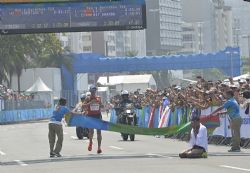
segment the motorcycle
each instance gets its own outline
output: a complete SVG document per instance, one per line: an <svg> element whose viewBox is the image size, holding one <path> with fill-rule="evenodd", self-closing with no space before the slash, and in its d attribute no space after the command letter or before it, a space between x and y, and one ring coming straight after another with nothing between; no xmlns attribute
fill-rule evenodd
<svg viewBox="0 0 250 173"><path fill-rule="evenodd" d="M118 116L118 123L134 126L138 125L137 124L137 119L136 114L134 110L134 105L131 103L126 103L124 107L120 108L120 112ZM121 133L122 139L125 141L129 140L128 139L129 136L130 138L130 140L133 141L135 140L135 134L129 134Z"/></svg>
<svg viewBox="0 0 250 173"><path fill-rule="evenodd" d="M85 137L89 138L88 134L89 136L89 129L87 128L80 127L76 127L76 134L79 140L80 138L80 140L83 139Z"/></svg>

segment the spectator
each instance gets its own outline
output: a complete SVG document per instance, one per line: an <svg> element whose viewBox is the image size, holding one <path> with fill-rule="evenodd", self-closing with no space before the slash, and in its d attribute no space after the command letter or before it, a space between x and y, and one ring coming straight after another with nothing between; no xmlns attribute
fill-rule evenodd
<svg viewBox="0 0 250 173"><path fill-rule="evenodd" d="M179 157L182 158L206 158L207 156L208 144L207 135L207 131L206 127L201 124L199 116L196 115L198 114L194 114L191 118L191 125L192 127L191 134L189 143L191 148L179 154Z"/></svg>
<svg viewBox="0 0 250 173"><path fill-rule="evenodd" d="M226 93L226 97L227 101L225 103L210 114L212 116L216 116L220 114L225 114L226 112L229 116L230 125L232 133L232 146L230 150L227 151L230 152L239 152L240 150L240 129L242 122L242 118L240 117L239 106L239 105L235 99L233 90L228 90ZM220 111L223 109L227 109L227 111L221 112ZM219 112L220 112L219 114L215 114Z"/></svg>

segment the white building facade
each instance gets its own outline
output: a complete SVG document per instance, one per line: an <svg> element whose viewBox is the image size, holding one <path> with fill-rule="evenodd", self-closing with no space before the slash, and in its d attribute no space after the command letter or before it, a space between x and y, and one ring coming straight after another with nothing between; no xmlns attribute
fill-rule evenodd
<svg viewBox="0 0 250 173"><path fill-rule="evenodd" d="M174 52L181 49L182 45L182 27L181 29L182 21L182 11L181 0L146 0L147 10L147 27L146 31L147 47L147 55L160 55L165 54L169 52Z"/></svg>

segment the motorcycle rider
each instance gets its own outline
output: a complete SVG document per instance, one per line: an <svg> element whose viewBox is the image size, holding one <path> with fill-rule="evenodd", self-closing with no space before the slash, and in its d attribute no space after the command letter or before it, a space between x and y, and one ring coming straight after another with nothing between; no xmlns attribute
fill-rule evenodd
<svg viewBox="0 0 250 173"><path fill-rule="evenodd" d="M123 107L128 103L133 103L129 98L129 92L127 90L123 90L121 93L121 99L120 106Z"/></svg>
<svg viewBox="0 0 250 173"><path fill-rule="evenodd" d="M130 103L134 106L133 100L132 102L129 98L129 92L127 90L123 90L121 93L121 100L119 104L119 108L120 108L117 114L118 116L118 122L121 123L125 121L124 118L126 117L122 117L121 114L123 112L126 105L126 104L130 104ZM136 121L136 118L135 119Z"/></svg>
<svg viewBox="0 0 250 173"><path fill-rule="evenodd" d="M86 94L81 94L80 98L80 102L76 104L75 108L73 110L74 113L79 114L79 113L85 115L86 113L86 108L84 107L86 96L87 98ZM76 132L78 139L83 139L83 137L88 137L89 133L89 132L88 128L78 127L76 127Z"/></svg>
<svg viewBox="0 0 250 173"><path fill-rule="evenodd" d="M86 98L86 94L81 94L80 99L81 101L80 102L76 104L75 109L74 107L73 112L82 113L86 112L84 110L84 109L83 105Z"/></svg>

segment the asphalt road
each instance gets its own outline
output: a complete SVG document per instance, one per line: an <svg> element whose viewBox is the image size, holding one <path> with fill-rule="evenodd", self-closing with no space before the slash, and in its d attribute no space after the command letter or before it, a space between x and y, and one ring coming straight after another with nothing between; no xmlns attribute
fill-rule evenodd
<svg viewBox="0 0 250 173"><path fill-rule="evenodd" d="M47 135L48 131L48 121L42 121L34 123L28 123L5 125L0 125L0 173L69 173L73 172L98 173L108 173L112 172L127 173L149 173L184 172L198 171L204 173L216 173L250 172L250 150L243 149L241 153L228 153L229 146L221 146L209 145L209 155L207 159L182 159L178 158L178 153L187 148L188 143L174 139L157 138L153 136L141 136L137 135L135 141L122 141L119 133L103 131L103 154L96 154L97 146L96 137L94 141L93 151L89 152L87 149L88 143L88 139L80 140L76 139L75 128L71 127L64 127L64 138L63 149L61 153L64 157L49 159L49 147Z"/></svg>

